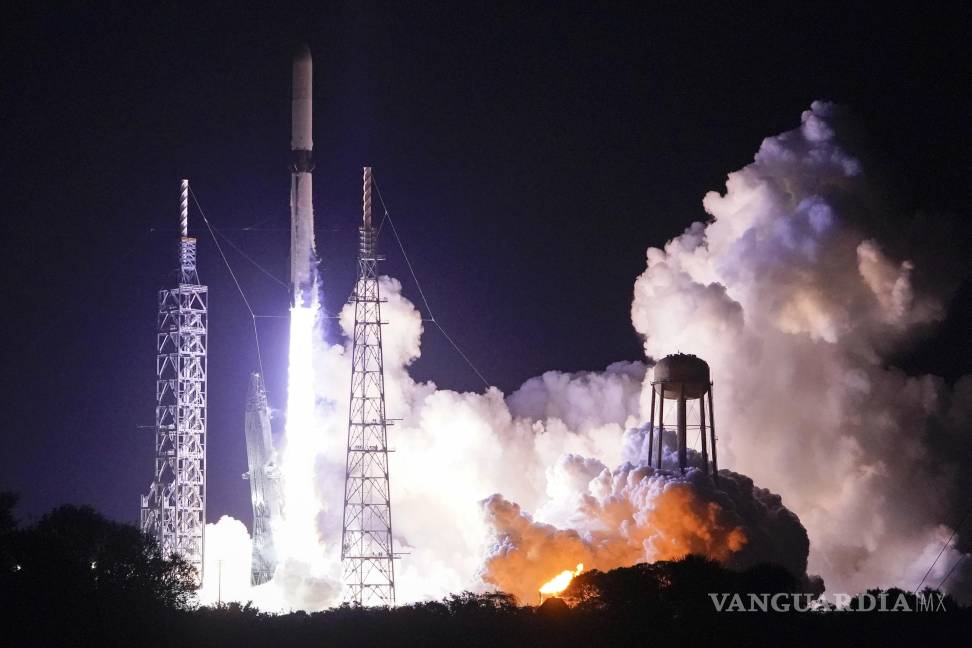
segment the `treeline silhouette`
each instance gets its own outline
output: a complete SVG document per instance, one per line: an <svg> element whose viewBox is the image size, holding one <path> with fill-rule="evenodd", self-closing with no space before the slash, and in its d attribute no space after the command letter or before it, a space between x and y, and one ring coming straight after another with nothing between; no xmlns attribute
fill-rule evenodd
<svg viewBox="0 0 972 648"><path fill-rule="evenodd" d="M763 564L738 573L698 556L601 572L594 570L580 574L560 596L538 605L520 605L505 593L457 593L440 600L382 609L343 606L319 613L265 614L248 605L196 606L191 567L178 557L163 557L156 543L133 526L111 522L89 507L60 506L29 526L17 526L14 514L16 496L0 494L0 646L188 646L296 648L314 646L622 646L680 642L728 645L913 645L960 641L972 618L972 610L944 597L945 612L718 612L709 594L801 593L801 581L781 567ZM918 608L917 596L897 590L872 590L894 601L902 593Z"/></svg>

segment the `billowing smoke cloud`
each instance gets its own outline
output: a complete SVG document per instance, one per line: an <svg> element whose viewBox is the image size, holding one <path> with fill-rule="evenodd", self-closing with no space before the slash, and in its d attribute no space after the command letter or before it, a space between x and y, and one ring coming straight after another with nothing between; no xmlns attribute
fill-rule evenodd
<svg viewBox="0 0 972 648"><path fill-rule="evenodd" d="M232 601L245 600L251 597L250 586L250 565L251 543L250 535L243 523L229 516L223 516L215 523L205 524L205 549L203 570L204 578L203 586L198 593L199 601L205 604L217 604L223 601Z"/></svg>
<svg viewBox="0 0 972 648"><path fill-rule="evenodd" d="M484 580L528 603L536 598L538 586L569 566L582 563L586 569L608 570L621 566L680 558L688 554L704 555L739 570L763 562L776 562L800 577L805 577L809 539L797 517L783 506L779 496L759 488L746 476L723 470L717 485L702 469L701 456L690 450L690 468L682 475L676 468L674 440L666 435L666 461L663 469L651 468L641 454L612 472L596 460L566 454L555 466L550 482L562 484L556 489L560 502L569 501L568 530L537 522L520 507L497 494L482 502L494 534L494 543L483 572ZM645 446L644 429L631 431L629 448ZM819 581L805 580L808 591L820 591Z"/></svg>
<svg viewBox="0 0 972 648"><path fill-rule="evenodd" d="M529 507L538 507L547 500L547 471L565 452L600 457L615 464L621 461L623 431L641 423L639 399L646 365L636 362L617 363L601 373L547 373L526 383L508 399L494 387L483 393L460 393L413 381L407 367L420 356L421 315L402 294L397 280L381 277L383 319L389 323L383 330L387 409L389 416L402 419L391 428L393 507L396 549L408 555L395 566L399 602L442 597L455 590L484 588L479 573L492 536L479 502L499 490ZM339 344L325 344L325 330L304 312L297 313L292 322L291 344L313 338L314 349L291 349L291 379L314 387L315 412L309 415L293 402L288 407L287 437L280 464L287 494L286 521L275 535L281 563L272 582L236 596L237 600L252 599L265 609L320 609L340 602L341 567L339 562L350 370L347 336L353 325L353 310L345 308L338 319L345 339ZM309 400L295 391L305 405Z"/></svg>
<svg viewBox="0 0 972 648"><path fill-rule="evenodd" d="M694 224L662 249L648 249L647 268L635 283L632 322L645 339L645 353L657 358L679 348L707 359L713 371L723 462L782 495L806 526L811 539L810 570L823 575L830 590L853 592L869 586L917 585L950 532L944 524L960 517L951 503L960 502L959 479L968 479L967 468L957 464L956 445L969 449L968 377L952 392L935 376L910 376L886 364L890 353L943 314L943 295L918 290L919 259L892 259L872 236L875 222L894 214L877 214L862 164L841 146L848 130L838 107L817 101L803 115L801 128L764 140L752 164L728 176L725 194L709 193L702 202L712 221ZM960 555L950 549L927 582L935 586Z"/></svg>
<svg viewBox="0 0 972 648"><path fill-rule="evenodd" d="M382 276L383 319L389 323L383 333L388 416L401 418L391 430L393 513L397 549L408 556L395 566L399 602L441 597L456 591L485 587L479 576L492 537L479 502L499 490L534 509L547 501L547 472L565 452L597 457L617 465L621 460L624 430L640 424L640 395L646 365L636 362L617 363L601 373L548 373L529 381L507 399L494 387L483 393L460 393L413 381L406 369L420 354L421 315L402 294L398 281ZM291 373L307 371L305 360L311 357L316 409L310 418L293 404L288 406L287 439L280 466L288 496L286 522L275 537L282 562L273 581L239 596L239 600L252 599L266 609L320 609L340 602L340 540L350 364L347 336L352 327L353 311L345 307L338 320L346 339L339 344L328 344L318 321L313 352L291 349ZM300 341L313 329L303 312L295 317L290 339Z"/></svg>
<svg viewBox="0 0 972 648"><path fill-rule="evenodd" d="M706 358L712 369L721 467L728 467L717 488L699 471L653 470L643 459L648 363L618 363L599 373L546 372L507 397L494 387L482 393L460 393L413 381L407 369L420 355L421 317L394 279L382 278L387 413L401 420L390 430L392 495L396 549L407 555L395 566L400 603L497 585L532 602L539 584L579 563L600 570L699 551L736 567L773 560L797 573L821 574L829 590L852 592L875 586L916 586L951 532L961 485L970 476L953 458L968 452L972 405L972 376L950 389L936 376L908 376L887 365L888 353L942 316L944 295L929 293L920 281L923 259L895 259L878 237L863 165L841 146L844 125L836 108L819 102L803 115L801 128L764 141L753 163L729 176L725 194L709 193L702 203L712 220L694 224L662 249L648 249L646 271L635 282L632 320L651 359L679 350ZM314 386L315 411L301 420L290 420L280 469L299 499L278 542L284 559L275 578L252 597L268 609L317 609L340 602L339 554L350 364L347 343L325 344L323 332L301 317L297 339L312 339L313 349L291 350L292 361ZM960 555L955 547L946 551L927 582L935 586ZM352 311L346 307L339 316L345 337L351 327ZM969 580L957 573L948 584L959 588Z"/></svg>

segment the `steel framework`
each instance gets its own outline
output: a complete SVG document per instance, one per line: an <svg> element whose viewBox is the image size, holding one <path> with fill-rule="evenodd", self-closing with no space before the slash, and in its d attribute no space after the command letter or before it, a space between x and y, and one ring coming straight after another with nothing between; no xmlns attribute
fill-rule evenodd
<svg viewBox="0 0 972 648"><path fill-rule="evenodd" d="M352 366L342 540L342 556L344 579L344 599L352 604L392 606L395 602L394 560L387 439L388 422L385 415L382 339L381 298L375 265L383 258L376 254L374 229L371 220L371 168L365 166L363 176L363 223L360 229L359 270L354 292L350 298L355 310L352 352Z"/></svg>
<svg viewBox="0 0 972 648"><path fill-rule="evenodd" d="M207 345L208 289L199 283L196 265L196 239L188 236L188 180L181 180L180 245L178 283L177 287L159 290L158 303L155 474L148 493L141 498L141 529L156 538L166 556L176 553L188 560L196 570L198 582L203 576L204 530L206 514Z"/></svg>
<svg viewBox="0 0 972 648"><path fill-rule="evenodd" d="M253 528L251 570L251 585L259 585L272 579L277 563L274 539L274 527L283 516L283 501L279 471L276 465L276 454L272 440L268 400L263 378L259 373L251 373L245 413L245 433L249 471L242 476L250 482L253 513Z"/></svg>

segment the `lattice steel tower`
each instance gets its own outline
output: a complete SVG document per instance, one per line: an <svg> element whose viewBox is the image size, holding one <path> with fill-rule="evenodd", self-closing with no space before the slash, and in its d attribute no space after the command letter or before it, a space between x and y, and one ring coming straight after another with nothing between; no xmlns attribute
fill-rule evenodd
<svg viewBox="0 0 972 648"><path fill-rule="evenodd" d="M387 438L384 394L381 307L382 302L376 272L376 263L384 258L376 255L374 231L371 218L371 168L365 166L363 176L363 223L360 228L359 271L354 291L350 299L355 308L352 354L352 367L342 541L342 555L344 578L344 597L347 602L363 605L395 605L394 562Z"/></svg>
<svg viewBox="0 0 972 648"><path fill-rule="evenodd" d="M141 497L141 529L156 538L165 554L178 553L195 567L199 583L203 576L203 534L206 516L207 343L208 289L199 282L196 265L196 239L188 236L188 180L182 180L180 210L181 236L177 287L160 290L158 298L156 444L155 475L147 495Z"/></svg>
<svg viewBox="0 0 972 648"><path fill-rule="evenodd" d="M274 539L274 530L283 516L283 497L276 452L272 440L269 405L264 382L260 373L251 373L245 412L245 434L249 471L242 476L250 482L253 513L253 528L251 562L251 585L259 585L272 579L277 563L277 557Z"/></svg>

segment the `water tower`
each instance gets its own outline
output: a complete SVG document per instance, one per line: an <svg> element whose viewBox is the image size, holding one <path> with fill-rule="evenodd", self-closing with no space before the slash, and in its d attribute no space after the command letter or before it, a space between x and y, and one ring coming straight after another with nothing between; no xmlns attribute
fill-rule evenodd
<svg viewBox="0 0 972 648"><path fill-rule="evenodd" d="M649 464L661 468L662 460L662 439L666 424L665 413L665 400L676 401L676 426L679 470L684 473L687 462L687 446L689 433L697 430L701 441L701 453L705 471L717 480L716 438L714 424L712 389L709 366L705 361L693 355L677 353L666 357L656 363L652 377L651 410L649 421ZM696 406L698 417L698 425L690 423L688 412L690 404ZM707 428L710 435L712 459L710 467L706 436ZM659 431L656 462L654 455L654 434L656 427ZM708 403L708 423L706 419L706 399ZM658 404L656 421L656 399Z"/></svg>

